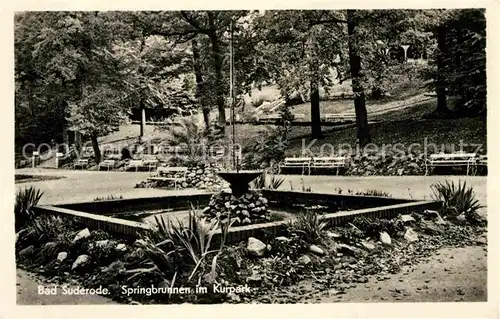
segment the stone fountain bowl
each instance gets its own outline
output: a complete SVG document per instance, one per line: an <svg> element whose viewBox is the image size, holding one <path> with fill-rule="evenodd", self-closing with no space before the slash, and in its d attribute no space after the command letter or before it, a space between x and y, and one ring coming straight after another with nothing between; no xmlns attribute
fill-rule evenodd
<svg viewBox="0 0 500 319"><path fill-rule="evenodd" d="M255 170L241 170L239 171L234 170L230 171L222 171L217 173L218 175L230 184L233 185L247 185L252 181L259 176L263 174L263 171Z"/></svg>

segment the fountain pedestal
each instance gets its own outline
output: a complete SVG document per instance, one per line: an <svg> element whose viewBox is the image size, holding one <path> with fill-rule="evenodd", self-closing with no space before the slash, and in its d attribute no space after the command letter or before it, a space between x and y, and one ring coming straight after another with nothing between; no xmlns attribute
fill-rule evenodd
<svg viewBox="0 0 500 319"><path fill-rule="evenodd" d="M258 171L244 170L246 171L230 171L218 172L217 174L226 181L230 184L230 187L234 196L238 197L248 192L249 190L249 183L259 176L264 172Z"/></svg>

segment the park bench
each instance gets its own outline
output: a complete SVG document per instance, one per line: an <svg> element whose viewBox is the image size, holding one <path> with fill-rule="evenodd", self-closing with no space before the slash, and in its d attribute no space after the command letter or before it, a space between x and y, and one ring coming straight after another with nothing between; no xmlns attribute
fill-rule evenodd
<svg viewBox="0 0 500 319"><path fill-rule="evenodd" d="M310 175L310 170L311 158L307 157L289 157L284 159L284 162L279 165L279 169L278 173L281 173L282 170L288 168L300 168L302 171L303 175L307 168L307 170Z"/></svg>
<svg viewBox="0 0 500 319"><path fill-rule="evenodd" d="M108 172L109 170L114 168L116 164L116 160L111 159L107 159L98 164L98 168L100 171L102 167L106 168Z"/></svg>
<svg viewBox="0 0 500 319"><path fill-rule="evenodd" d="M177 189L178 182L179 183L186 182L187 178L187 174L188 168L186 167L158 167L156 173L156 175L154 176L149 177L148 180L153 181L173 181L174 183L174 188ZM180 176L169 177L167 176L161 176L171 174L178 175L175 173L181 173Z"/></svg>
<svg viewBox="0 0 500 319"><path fill-rule="evenodd" d="M426 175L431 174L435 167L466 167L466 172L468 176L469 174L470 168L476 164L477 158L476 153L470 153L458 152L460 153L442 154L444 153L436 154L431 154L426 162Z"/></svg>
<svg viewBox="0 0 500 319"><path fill-rule="evenodd" d="M294 114L294 120L304 120L306 116L305 114L299 113L298 114Z"/></svg>
<svg viewBox="0 0 500 319"><path fill-rule="evenodd" d="M273 123L277 122L281 120L281 115L277 114L272 114L274 115L266 115L259 118L259 121L266 123Z"/></svg>
<svg viewBox="0 0 500 319"><path fill-rule="evenodd" d="M158 166L159 162L157 159L148 159L150 160L144 160L143 162L143 166L141 166L145 168L149 171L155 170Z"/></svg>
<svg viewBox="0 0 500 319"><path fill-rule="evenodd" d="M335 169L336 171L336 175L338 175L340 170L346 167L347 162L347 158L342 156L337 156L339 157L321 157L313 158L310 165L310 171L314 169Z"/></svg>
<svg viewBox="0 0 500 319"><path fill-rule="evenodd" d="M89 160L87 159L78 159L74 161L73 166L75 170L78 166L79 167L82 169L87 168L89 164Z"/></svg>
<svg viewBox="0 0 500 319"><path fill-rule="evenodd" d="M335 114L330 113L323 115L323 121L327 122L331 121L340 120L350 120L355 119L355 115L351 113L339 114L340 113Z"/></svg>
<svg viewBox="0 0 500 319"><path fill-rule="evenodd" d="M126 165L125 170L128 170L134 168L136 172L137 172L139 168L143 166L143 160L130 160L128 164Z"/></svg>

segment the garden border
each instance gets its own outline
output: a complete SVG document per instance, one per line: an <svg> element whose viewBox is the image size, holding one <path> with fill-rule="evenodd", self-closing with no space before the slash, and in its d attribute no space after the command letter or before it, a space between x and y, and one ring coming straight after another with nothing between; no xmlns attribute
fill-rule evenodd
<svg viewBox="0 0 500 319"><path fill-rule="evenodd" d="M33 207L36 212L72 218L78 220L87 226L112 233L134 237L138 237L142 233L153 230L153 226L146 223L138 222L107 216L76 210L69 208L89 208L94 213L100 208L108 208L118 205L120 209L129 204L137 205L142 204L155 205L169 203L179 205L186 205L187 196L203 201L213 194L207 193L181 196L174 196L104 201L56 205L45 205ZM415 211L422 211L426 209L437 209L441 207L441 201L394 199L396 198L373 196L343 195L285 191L268 190L263 190L264 196L276 200L276 196L290 197L317 203L318 198L324 201L370 202L373 206L376 202L379 206L347 211L338 211L321 215L321 219L326 220L331 227L346 223L359 216L381 218L391 218L403 214L409 214ZM289 220L233 227L229 231L226 238L226 243L234 243L245 240L250 237L275 236L287 228ZM220 230L214 234L214 241L218 242L221 238Z"/></svg>

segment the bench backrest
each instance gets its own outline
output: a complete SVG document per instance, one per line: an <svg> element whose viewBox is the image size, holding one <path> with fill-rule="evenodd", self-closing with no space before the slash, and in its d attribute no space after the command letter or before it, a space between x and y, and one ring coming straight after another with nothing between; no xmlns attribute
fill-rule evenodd
<svg viewBox="0 0 500 319"><path fill-rule="evenodd" d="M129 165L141 165L143 164L143 160L130 160Z"/></svg>
<svg viewBox="0 0 500 319"><path fill-rule="evenodd" d="M284 162L287 163L309 163L311 160L311 158L305 157L300 157L302 158L296 157L298 158L285 158Z"/></svg>
<svg viewBox="0 0 500 319"><path fill-rule="evenodd" d="M476 154L474 153L454 153L450 154L432 154L429 156L430 160L434 161L445 160L470 160L476 158Z"/></svg>
<svg viewBox="0 0 500 319"><path fill-rule="evenodd" d="M111 159L107 159L105 160L101 163L108 164L112 164L116 163L116 160Z"/></svg>
<svg viewBox="0 0 500 319"><path fill-rule="evenodd" d="M345 163L347 159L345 158L347 157L319 157L317 158L313 158L313 163Z"/></svg>

